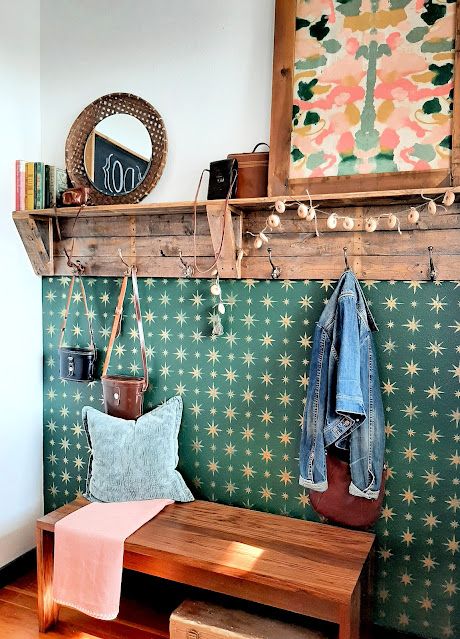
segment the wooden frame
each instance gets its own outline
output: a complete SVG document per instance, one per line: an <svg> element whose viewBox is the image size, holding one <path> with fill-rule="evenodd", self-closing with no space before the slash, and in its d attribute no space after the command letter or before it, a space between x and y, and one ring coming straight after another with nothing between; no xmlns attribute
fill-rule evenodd
<svg viewBox="0 0 460 639"><path fill-rule="evenodd" d="M153 106L139 97L128 93L112 93L99 98L86 107L79 115L73 124L68 135L65 148L66 168L73 186L78 187L87 187L90 191L90 199L92 204L116 204L137 203L147 195L155 187L161 176L165 165L167 153L167 137L164 123L160 115ZM152 144L152 159L143 180L133 190L128 193L113 196L102 193L93 184L87 173L85 165L85 150L88 139L99 122L116 113L131 115L140 121L146 128Z"/></svg>
<svg viewBox="0 0 460 639"><path fill-rule="evenodd" d="M413 171L359 175L293 179L289 179L292 123L292 104L294 73L294 53L295 45L297 0L276 0L271 124L268 192L269 196L304 194L307 188L311 194L340 193L363 191L377 191L397 189L409 189L460 185L460 99L454 100L453 112L451 170ZM456 3L456 38L454 64L454 85L460 86L460 6Z"/></svg>

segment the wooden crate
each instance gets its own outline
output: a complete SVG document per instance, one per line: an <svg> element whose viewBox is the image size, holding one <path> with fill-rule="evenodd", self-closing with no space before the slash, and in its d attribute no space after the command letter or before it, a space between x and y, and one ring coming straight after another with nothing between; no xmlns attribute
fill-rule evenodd
<svg viewBox="0 0 460 639"><path fill-rule="evenodd" d="M316 629L310 629L306 626L300 626L234 609L197 601L184 601L172 614L170 618L170 639L326 639L332 636Z"/></svg>

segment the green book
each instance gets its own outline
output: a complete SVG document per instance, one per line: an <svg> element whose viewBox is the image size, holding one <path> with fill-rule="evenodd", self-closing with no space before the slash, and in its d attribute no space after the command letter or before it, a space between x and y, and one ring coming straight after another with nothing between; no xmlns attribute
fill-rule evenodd
<svg viewBox="0 0 460 639"><path fill-rule="evenodd" d="M55 175L55 182L56 186L55 190L56 196L56 206L62 206L62 193L69 188L68 185L68 180L67 173L65 169L56 168Z"/></svg>
<svg viewBox="0 0 460 639"><path fill-rule="evenodd" d="M34 163L35 169L35 175L34 198L34 209L41 209L45 208L44 196L45 192L45 175L44 164L41 162Z"/></svg>
<svg viewBox="0 0 460 639"><path fill-rule="evenodd" d="M45 164L45 208L54 208L56 205L56 168L53 166Z"/></svg>

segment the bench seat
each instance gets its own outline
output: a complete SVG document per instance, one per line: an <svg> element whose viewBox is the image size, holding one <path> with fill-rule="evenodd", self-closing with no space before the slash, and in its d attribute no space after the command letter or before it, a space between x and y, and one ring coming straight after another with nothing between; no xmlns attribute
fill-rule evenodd
<svg viewBox="0 0 460 639"><path fill-rule="evenodd" d="M361 610L361 600L368 592L375 535L367 533L198 500L190 503L172 504L126 539L123 566L129 569L185 584L329 621L339 624L339 639L359 639ZM45 632L58 620L58 606L52 601L54 526L57 521L88 503L85 499L78 499L37 520L39 621L40 631Z"/></svg>

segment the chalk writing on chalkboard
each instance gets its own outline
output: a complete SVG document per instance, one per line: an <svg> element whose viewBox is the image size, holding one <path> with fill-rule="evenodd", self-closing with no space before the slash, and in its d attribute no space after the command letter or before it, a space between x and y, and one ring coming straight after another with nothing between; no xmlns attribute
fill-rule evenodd
<svg viewBox="0 0 460 639"><path fill-rule="evenodd" d="M136 188L143 179L149 166L149 162L144 158L135 154L111 140L97 133L96 132L94 140L94 159L93 182L97 189L101 192L108 195L122 195L130 192Z"/></svg>

